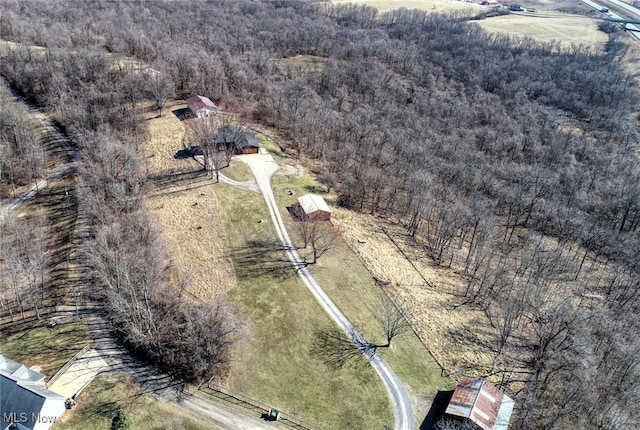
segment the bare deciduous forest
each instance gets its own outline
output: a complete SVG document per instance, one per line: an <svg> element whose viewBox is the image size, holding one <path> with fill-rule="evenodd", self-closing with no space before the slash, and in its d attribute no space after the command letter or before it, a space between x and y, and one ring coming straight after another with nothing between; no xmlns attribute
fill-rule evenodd
<svg viewBox="0 0 640 430"><path fill-rule="evenodd" d="M0 39L47 47L46 55L23 47L8 47L0 63L0 72L12 87L55 118L80 151L82 184L80 199L94 227L89 260L114 326L128 345L168 364L182 362L180 378L199 381L221 373L233 325L223 307L194 307L183 301L180 281L172 278L162 245L141 204L146 180L139 148L145 132L138 102L152 99L161 110L170 95L183 98L200 93L247 118L272 126L291 139L290 152L321 167L319 178L339 193L339 203L347 208L397 220L438 265L457 269L468 283L460 304L482 309L499 333L493 367L482 371L517 399L517 429L637 428L639 423L640 354L638 308L640 304L640 187L638 162L638 84L619 67L625 47L615 33L603 52L489 35L464 17L403 10L379 14L372 7L284 1L258 2L80 2L4 2L0 18ZM0 110L0 143L3 183L22 184L32 180L30 143L19 120ZM275 59L310 54L326 59L321 68L277 67ZM141 64L111 61L114 53L133 57L162 75L143 73ZM196 343L197 354L175 354ZM130 311L132 300L145 302Z"/></svg>

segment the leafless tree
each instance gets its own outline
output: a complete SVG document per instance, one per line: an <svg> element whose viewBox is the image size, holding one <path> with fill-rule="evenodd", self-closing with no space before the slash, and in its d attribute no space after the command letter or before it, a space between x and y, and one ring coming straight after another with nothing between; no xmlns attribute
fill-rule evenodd
<svg viewBox="0 0 640 430"><path fill-rule="evenodd" d="M308 264L316 264L318 259L325 253L332 248L336 237L335 233L331 228L323 222L300 221L296 223L297 230L303 243L302 249L303 248L311 247L311 254L312 260L308 263L305 257L305 261Z"/></svg>
<svg viewBox="0 0 640 430"><path fill-rule="evenodd" d="M477 429L477 426L467 420L458 420L451 418L444 418L437 421L434 427L434 430L473 430Z"/></svg>
<svg viewBox="0 0 640 430"><path fill-rule="evenodd" d="M175 90L173 82L168 74L152 69L146 70L148 90L156 104L156 106L159 111L159 115L162 116L163 110L168 99L174 96Z"/></svg>
<svg viewBox="0 0 640 430"><path fill-rule="evenodd" d="M386 343L381 345L372 345L376 348L390 348L393 340L411 332L412 328L402 311L388 298L382 298L377 306L371 310L374 317L379 323L385 333Z"/></svg>

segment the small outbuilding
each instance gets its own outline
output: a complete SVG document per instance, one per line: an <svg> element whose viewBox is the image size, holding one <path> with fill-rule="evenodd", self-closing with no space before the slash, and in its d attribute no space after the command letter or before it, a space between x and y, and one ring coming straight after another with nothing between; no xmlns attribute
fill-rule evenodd
<svg viewBox="0 0 640 430"><path fill-rule="evenodd" d="M314 194L307 194L298 198L296 203L293 206L292 210L296 217L304 221L330 221L331 214L331 210L328 205L322 197Z"/></svg>
<svg viewBox="0 0 640 430"><path fill-rule="evenodd" d="M199 95L190 97L187 101L188 107L194 115L198 118L204 118L216 113L217 107L209 98Z"/></svg>
<svg viewBox="0 0 640 430"><path fill-rule="evenodd" d="M482 379L463 378L457 386L449 403L445 412L446 417L468 422L483 430L507 430L509 422L514 406L514 401L498 389L492 384Z"/></svg>
<svg viewBox="0 0 640 430"><path fill-rule="evenodd" d="M215 139L219 147L233 147L235 153L242 154L258 154L260 146L254 133L248 130L245 130L238 126L233 125L229 125L219 129Z"/></svg>

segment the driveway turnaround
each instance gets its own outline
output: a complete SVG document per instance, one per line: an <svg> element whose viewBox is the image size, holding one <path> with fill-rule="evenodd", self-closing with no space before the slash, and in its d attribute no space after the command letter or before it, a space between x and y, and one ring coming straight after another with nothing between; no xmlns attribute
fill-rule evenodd
<svg viewBox="0 0 640 430"><path fill-rule="evenodd" d="M94 349L90 349L80 357L61 375L48 387L50 390L67 398L73 397L89 384L100 372L104 371L108 368L107 364L98 352Z"/></svg>

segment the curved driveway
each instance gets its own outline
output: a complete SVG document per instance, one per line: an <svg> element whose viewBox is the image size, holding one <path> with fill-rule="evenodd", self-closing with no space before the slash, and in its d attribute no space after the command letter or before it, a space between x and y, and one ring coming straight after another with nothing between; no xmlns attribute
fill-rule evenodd
<svg viewBox="0 0 640 430"><path fill-rule="evenodd" d="M243 155L238 158L248 164L254 174L259 188L265 200L279 238L288 257L297 271L303 282L325 311L347 335L351 337L356 344L361 344L362 336L349 321L323 290L307 269L306 265L299 255L288 234L276 202L270 183L270 178L279 167L271 155ZM392 400L395 417L394 429L399 430L412 430L414 423L414 419L411 399L402 383L381 357L376 353L371 357L367 357L384 384Z"/></svg>
<svg viewBox="0 0 640 430"><path fill-rule="evenodd" d="M250 415L232 409L217 402L212 402L193 395L177 396L175 391L171 388L169 379L151 367L141 365L129 356L113 339L109 326L101 315L99 310L85 304L80 311L83 313L83 322L88 328L92 336L95 352L100 362L104 361L108 367L101 367L101 371L118 370L132 374L145 392L149 392L158 400L172 404L186 413L224 430L274 430L274 423L264 421L256 414ZM68 162L31 189L0 207L0 220L34 196L52 180L69 173L74 173L77 166L75 149L65 135L53 125L48 117L24 101L17 93L12 93L17 101L25 104L38 121L38 128L42 127L50 140L66 150ZM75 271L81 270L80 266L76 266ZM58 386L65 382L61 381Z"/></svg>

